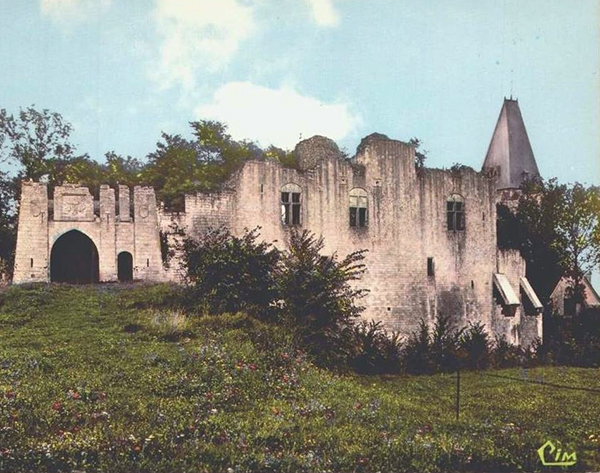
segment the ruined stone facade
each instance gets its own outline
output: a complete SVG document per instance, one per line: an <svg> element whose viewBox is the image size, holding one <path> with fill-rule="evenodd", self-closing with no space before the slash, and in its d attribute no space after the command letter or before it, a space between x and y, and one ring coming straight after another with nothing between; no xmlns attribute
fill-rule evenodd
<svg viewBox="0 0 600 473"><path fill-rule="evenodd" d="M527 345L542 335L540 304L525 277L525 263L517 251L499 251L496 244L496 203L507 195L498 191L498 172L478 172L465 167L453 170L415 169L415 149L408 144L375 134L363 139L353 159L345 159L333 141L319 136L300 142L295 151L299 169L287 168L272 160L246 162L218 192L186 195L184 213L168 214L157 208L153 190L148 188L134 188L134 212L130 213L128 189L120 187L117 207L113 190L103 186L97 203L85 188L70 186L55 188L53 202L48 200L46 186L35 183L23 183L14 281L19 282L52 280L52 248L65 232L76 230L88 236L99 250L99 281L118 280L121 252L131 253L134 262L133 279L177 280L181 277L177 254L166 266L161 263L159 229L170 236L171 243L182 237L173 230L194 237L212 228L226 226L236 235L260 225L261 238L284 249L293 229L307 229L324 238L325 251L343 256L353 251L366 249L366 273L359 284L369 291L362 304L366 306L364 317L384 322L387 328L407 335L416 329L422 318L432 325L437 314L448 314L460 325L481 321L491 334L503 336L512 343Z"/></svg>
<svg viewBox="0 0 600 473"><path fill-rule="evenodd" d="M106 281L117 281L119 274L119 261L125 271L129 265L132 279L149 280L162 280L164 275L160 248L157 206L154 189L145 187L136 187L133 191L133 207L130 198L130 188L119 186L118 206L114 190L105 185L100 188L98 201L94 199L87 188L74 185L66 185L54 188L53 200L49 199L47 185L33 182L22 182L17 242L13 283L57 281L52 272L54 259L55 266L65 262L58 259L78 258L78 245L86 249L85 242L91 240L90 247L95 254L85 254L81 262L82 266L97 265L97 274L83 274L83 282ZM65 248L66 256L60 258L54 253L68 237L67 244L75 246ZM81 282L76 275L71 279L66 278L65 282ZM86 267L74 269L86 272Z"/></svg>

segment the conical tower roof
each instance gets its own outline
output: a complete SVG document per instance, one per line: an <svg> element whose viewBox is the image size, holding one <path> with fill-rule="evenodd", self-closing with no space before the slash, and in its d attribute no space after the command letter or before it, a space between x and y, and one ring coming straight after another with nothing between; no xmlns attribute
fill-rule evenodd
<svg viewBox="0 0 600 473"><path fill-rule="evenodd" d="M487 170L495 168L499 169L498 189L519 188L524 180L540 176L539 172L517 100L505 98L487 153L482 169Z"/></svg>

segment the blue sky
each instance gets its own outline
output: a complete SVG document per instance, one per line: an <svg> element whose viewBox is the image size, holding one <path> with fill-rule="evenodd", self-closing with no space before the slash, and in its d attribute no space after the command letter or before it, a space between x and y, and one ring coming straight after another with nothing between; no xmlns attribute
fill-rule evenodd
<svg viewBox="0 0 600 473"><path fill-rule="evenodd" d="M597 0L107 0L0 0L0 107L14 112L30 104L57 111L74 124L78 149L99 160L110 150L141 158L154 149L161 131L188 135L187 121L211 117L229 123L231 135L292 148L299 138L319 133L332 137L352 155L361 137L375 131L403 140L419 136L429 153L429 166L442 167L458 162L480 168L505 95L518 98L540 170L545 177L556 176L566 182L600 183L600 8Z"/></svg>

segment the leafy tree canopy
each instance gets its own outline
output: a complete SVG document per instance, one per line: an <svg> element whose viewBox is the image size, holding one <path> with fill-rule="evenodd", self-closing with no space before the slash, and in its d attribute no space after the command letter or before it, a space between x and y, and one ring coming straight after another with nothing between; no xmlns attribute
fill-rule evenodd
<svg viewBox="0 0 600 473"><path fill-rule="evenodd" d="M498 210L498 237L500 247L519 248L528 264L528 275L536 287L542 288L541 293L547 297L560 276L564 274L573 279L575 292L582 292L581 282L584 275L598 268L600 264L600 189L595 186L587 187L581 184L559 184L556 179L530 181L524 184L516 213L502 206Z"/></svg>

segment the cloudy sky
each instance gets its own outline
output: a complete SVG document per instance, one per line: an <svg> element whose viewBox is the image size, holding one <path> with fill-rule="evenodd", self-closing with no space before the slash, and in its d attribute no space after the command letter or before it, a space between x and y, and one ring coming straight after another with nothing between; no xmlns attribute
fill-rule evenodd
<svg viewBox="0 0 600 473"><path fill-rule="evenodd" d="M361 137L375 131L403 140L419 136L429 153L429 166L442 167L458 162L480 168L504 97L517 96L542 174L570 181L600 182L600 6L595 0L0 0L0 107L14 112L30 104L60 112L75 125L75 140L80 150L99 160L110 150L142 158L155 147L161 131L188 135L187 121L212 118L226 122L233 136L291 149L300 138L322 133L334 139L352 155Z"/></svg>

